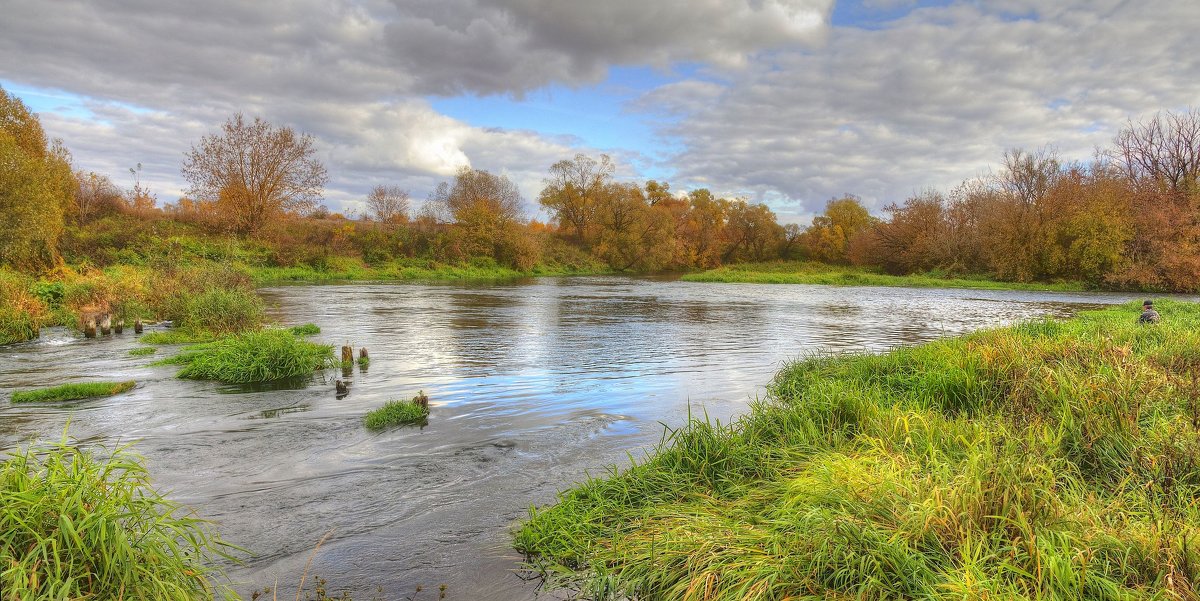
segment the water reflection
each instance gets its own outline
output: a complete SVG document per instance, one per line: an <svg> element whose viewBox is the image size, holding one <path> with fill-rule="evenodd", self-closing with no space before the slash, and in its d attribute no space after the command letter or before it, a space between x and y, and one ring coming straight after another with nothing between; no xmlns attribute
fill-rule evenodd
<svg viewBox="0 0 1200 601"><path fill-rule="evenodd" d="M52 329L38 342L0 348L0 392L83 379L135 379L142 385L128 394L69 407L21 406L0 402L0 443L6 448L34 437L57 439L69 417L73 436L105 442L136 440L161 486L218 523L228 539L257 553L233 573L242 590L296 579L312 547L329 528L337 528L312 567L334 585L367 593L378 583L393 598L445 582L451 599L522 599L532 597L532 585L516 579L506 531L531 503L548 503L557 491L659 441L662 423L680 425L690 410L724 420L744 410L784 361L814 351L880 350L1040 315L1065 315L1082 307L1127 300L1125 295L693 284L654 278L570 278L491 286L363 285L276 288L264 291L275 318L287 324L316 323L324 329L314 340L370 349L371 367L271 386L231 386L174 379L175 368L149 366L155 358L127 355L136 344L132 333L89 342ZM388 400L411 398L421 389L431 396L432 415L427 427L367 432L361 416ZM336 397L333 376L347 381L350 393Z"/></svg>

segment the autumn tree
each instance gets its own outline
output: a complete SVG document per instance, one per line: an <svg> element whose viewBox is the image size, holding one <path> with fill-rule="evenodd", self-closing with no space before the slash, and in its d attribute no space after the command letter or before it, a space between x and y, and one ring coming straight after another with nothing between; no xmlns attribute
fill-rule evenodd
<svg viewBox="0 0 1200 601"><path fill-rule="evenodd" d="M589 243L589 228L594 224L597 200L611 182L615 167L608 155L601 154L599 161L583 154L578 154L571 160L563 160L553 164L539 199L540 204L546 208L560 227L571 229L577 241L582 244Z"/></svg>
<svg viewBox="0 0 1200 601"><path fill-rule="evenodd" d="M674 229L670 214L661 207L651 205L643 190L635 184L624 184L612 183L595 196L595 227L593 253L611 266L619 270L635 269L645 271L661 269L670 264L674 257L673 238Z"/></svg>
<svg viewBox="0 0 1200 601"><path fill-rule="evenodd" d="M490 256L503 263L525 270L532 268L538 259L538 252L521 225L521 212L522 198L516 184L506 176L493 174L487 171L463 167L457 173L453 183L442 182L430 197L429 205L431 214L443 214L451 219L462 241L462 256Z"/></svg>
<svg viewBox="0 0 1200 601"><path fill-rule="evenodd" d="M57 248L64 225L64 214L73 208L75 184L70 165L70 155L58 140L48 141L38 119L21 100L0 88L0 214L6 219L0 230L0 262L23 270L36 270L48 268L61 261Z"/></svg>
<svg viewBox="0 0 1200 601"><path fill-rule="evenodd" d="M220 133L206 136L187 153L181 170L184 177L191 185L190 195L199 201L212 201L219 216L234 231L240 234L252 234L271 219L290 214L302 214L314 208L329 177L317 156L314 140L309 134L298 134L289 127L276 127L256 117L251 123L238 113L223 125Z"/></svg>
<svg viewBox="0 0 1200 601"><path fill-rule="evenodd" d="M112 182L107 176L93 172L77 171L74 175L76 184L75 203L75 213L74 217L77 223L85 224L95 217L122 209L126 204L121 189Z"/></svg>
<svg viewBox="0 0 1200 601"><path fill-rule="evenodd" d="M376 185L367 195L366 202L369 213L373 219L382 223L402 223L407 221L410 201L409 192L395 185Z"/></svg>
<svg viewBox="0 0 1200 601"><path fill-rule="evenodd" d="M780 244L784 237L784 228L778 224L775 214L764 204L751 204L742 198L729 202L726 211L725 246L722 256L722 262L737 260L763 261L769 258L776 258Z"/></svg>
<svg viewBox="0 0 1200 601"><path fill-rule="evenodd" d="M858 197L846 194L843 198L829 200L823 213L813 218L812 224L805 233L804 246L808 256L813 259L829 263L848 263L847 247L851 238L861 231L873 225L877 219L871 216Z"/></svg>

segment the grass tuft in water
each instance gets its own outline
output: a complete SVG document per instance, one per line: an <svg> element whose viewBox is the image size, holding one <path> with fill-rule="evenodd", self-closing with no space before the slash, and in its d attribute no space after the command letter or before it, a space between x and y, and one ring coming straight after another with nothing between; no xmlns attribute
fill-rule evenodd
<svg viewBox="0 0 1200 601"><path fill-rule="evenodd" d="M398 425L417 424L425 424L429 414L428 397L421 391L417 396L410 400L391 400L381 407L370 412L364 417L364 425L371 430L379 430Z"/></svg>
<svg viewBox="0 0 1200 601"><path fill-rule="evenodd" d="M133 389L136 384L133 380L124 382L101 382L71 383L53 387L13 392L11 399L13 403L50 402L60 402L115 395Z"/></svg>
<svg viewBox="0 0 1200 601"><path fill-rule="evenodd" d="M310 336L318 334L321 332L320 326L310 323L300 325L290 328L290 332L299 336Z"/></svg>
<svg viewBox="0 0 1200 601"><path fill-rule="evenodd" d="M233 559L228 552L235 550L210 531L207 523L155 491L141 459L123 447L110 454L95 454L63 442L51 447L10 450L0 466L0 590L4 599L148 599L188 601L233 595L217 582L225 580L214 566L215 559Z"/></svg>
<svg viewBox="0 0 1200 601"><path fill-rule="evenodd" d="M132 349L127 353L133 356L146 356L151 355L157 352L157 348L153 347L140 347Z"/></svg>
<svg viewBox="0 0 1200 601"><path fill-rule="evenodd" d="M163 331L149 332L142 335L138 340L141 344L158 345L167 345L190 344L209 342L215 339L215 336L206 332L197 332L189 330L172 329Z"/></svg>
<svg viewBox="0 0 1200 601"><path fill-rule="evenodd" d="M814 356L783 367L769 387L768 396L731 425L695 420L669 434L646 461L587 481L561 494L554 506L532 509L513 541L541 576L588 599L921 599L929 601L972 599L1200 599L1200 378L1200 305L1163 301L1159 326L1138 325L1136 304L1083 314L1066 322L1038 322L948 339L878 355Z"/></svg>
<svg viewBox="0 0 1200 601"><path fill-rule="evenodd" d="M183 369L177 375L181 378L215 380L227 383L247 383L275 381L313 373L314 371L337 365L331 346L309 342L284 329L267 329L227 336L208 343L185 348L181 354L159 363L183 365Z"/></svg>

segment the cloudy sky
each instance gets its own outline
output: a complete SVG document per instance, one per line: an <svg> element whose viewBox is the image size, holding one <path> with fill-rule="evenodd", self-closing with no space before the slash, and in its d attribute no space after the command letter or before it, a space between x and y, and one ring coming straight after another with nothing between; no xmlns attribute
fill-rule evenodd
<svg viewBox="0 0 1200 601"><path fill-rule="evenodd" d="M535 217L537 192L550 164L579 152L613 155L625 180L667 179L677 191L700 187L768 202L784 221L806 221L832 196L855 192L875 210L926 187L944 188L994 169L1005 148L1053 146L1063 158L1087 160L1126 122L1158 111L1200 106L1200 58L1191 39L1200 20L1200 2L1191 0L342 0L247 1L243 0L0 0L0 85L38 111L49 134L63 138L80 168L109 174L121 186L133 185L129 169L141 162L141 178L164 203L176 200L186 186L178 172L183 152L237 111L314 134L331 176L325 202L334 210L354 211L375 183L399 184L419 199L463 164L506 174L518 182Z"/></svg>

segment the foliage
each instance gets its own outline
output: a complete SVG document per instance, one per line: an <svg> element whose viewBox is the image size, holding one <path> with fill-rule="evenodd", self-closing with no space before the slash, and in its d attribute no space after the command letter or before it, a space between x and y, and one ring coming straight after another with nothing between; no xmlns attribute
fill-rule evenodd
<svg viewBox="0 0 1200 601"><path fill-rule="evenodd" d="M377 430L397 425L422 424L426 423L429 414L428 401L423 392L410 400L395 400L389 401L382 406L369 412L364 418L364 424L368 429Z"/></svg>
<svg viewBox="0 0 1200 601"><path fill-rule="evenodd" d="M553 585L575 588L583 598L618 599L1195 599L1200 586L1200 388L1195 379L1200 305L1161 302L1162 325L1137 325L1137 305L1084 313L1070 321L1038 321L876 355L813 356L785 366L750 413L729 425L698 420L670 432L647 461L586 482L560 495L556 506L534 509L515 535L515 544Z"/></svg>
<svg viewBox="0 0 1200 601"><path fill-rule="evenodd" d="M147 356L155 354L157 352L157 348L149 346L147 347L139 347L129 350L128 354L132 356Z"/></svg>
<svg viewBox="0 0 1200 601"><path fill-rule="evenodd" d="M212 342L186 348L181 354L164 362L183 366L177 377L182 378L216 380L228 383L248 383L272 381L311 374L315 371L337 365L331 346L311 343L285 329L268 329L224 336Z"/></svg>
<svg viewBox="0 0 1200 601"><path fill-rule="evenodd" d="M393 224L406 222L408 218L410 196L408 191L393 185L376 185L367 195L366 202L371 218L382 223Z"/></svg>
<svg viewBox="0 0 1200 601"><path fill-rule="evenodd" d="M65 384L53 387L13 392L11 399L13 403L44 402L58 402L100 397L112 396L133 389L136 383L131 381L123 382L93 382Z"/></svg>
<svg viewBox="0 0 1200 601"><path fill-rule="evenodd" d="M39 328L48 316L48 307L40 298L31 292L32 279L0 267L0 345L31 340L38 336Z"/></svg>
<svg viewBox="0 0 1200 601"><path fill-rule="evenodd" d="M221 221L227 223L232 230L242 234L254 233L268 221L287 214L301 214L313 209L329 177L319 160L312 136L305 134L298 135L289 127L276 127L256 117L251 124L239 113L223 124L221 133L206 136L187 153L182 169L183 176L191 185L190 194L199 200L209 202Z"/></svg>
<svg viewBox="0 0 1200 601"><path fill-rule="evenodd" d="M217 584L222 574L212 565L216 558L230 559L230 547L210 531L206 523L152 489L143 461L124 447L102 456L69 444L65 440L51 447L10 450L0 467L0 584L4 599L151 599L191 601L233 595Z"/></svg>
<svg viewBox="0 0 1200 601"><path fill-rule="evenodd" d="M5 265L26 271L37 271L50 268L61 262L57 245L63 229L65 211L69 210L74 200L74 180L71 173L69 154L59 141L48 142L38 119L21 100L0 88L0 215L4 215L4 224L0 231L0 267Z"/></svg>

